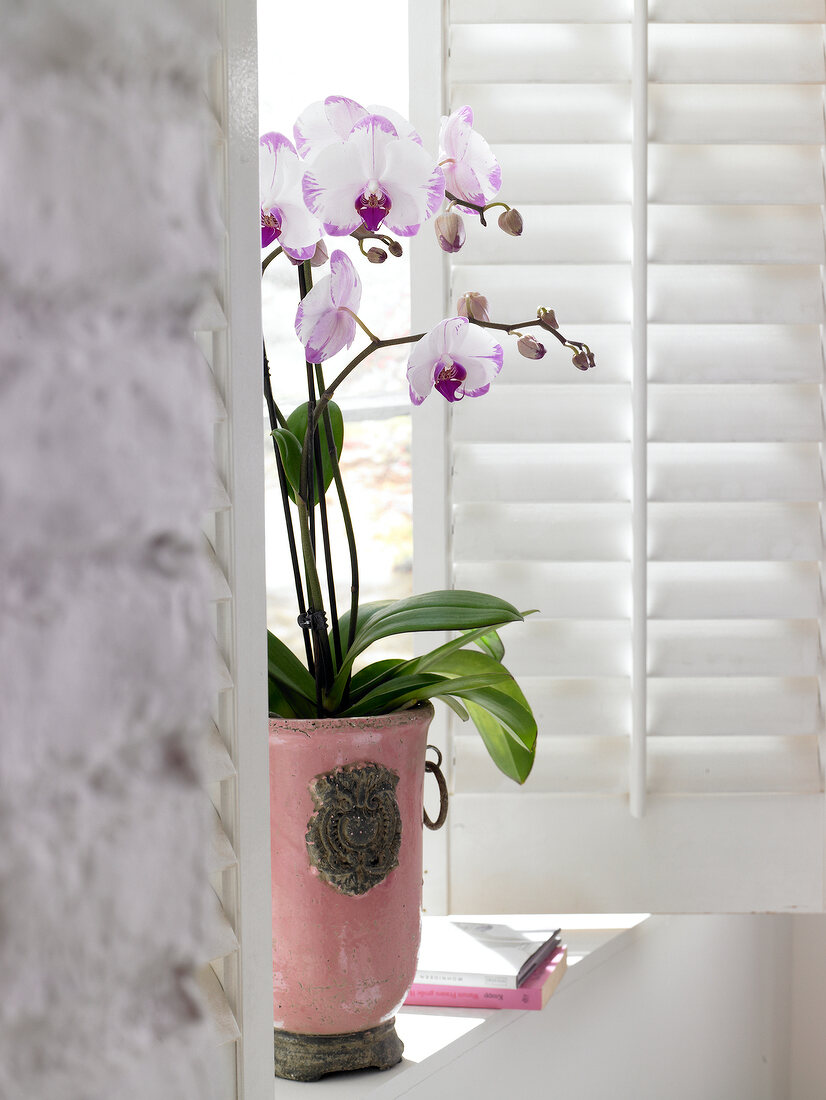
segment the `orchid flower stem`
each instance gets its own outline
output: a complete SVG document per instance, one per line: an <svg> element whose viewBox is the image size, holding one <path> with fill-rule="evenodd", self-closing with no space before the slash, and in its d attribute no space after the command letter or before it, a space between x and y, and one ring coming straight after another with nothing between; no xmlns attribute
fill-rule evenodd
<svg viewBox="0 0 826 1100"><path fill-rule="evenodd" d="M345 312L351 316L372 342L380 342L378 337L376 337L355 312L345 306L339 307L342 312Z"/></svg>
<svg viewBox="0 0 826 1100"><path fill-rule="evenodd" d="M499 206L503 207L506 211L511 209L505 202L494 202L484 205L476 204L470 201L455 195L449 191L445 191L445 196L450 202L450 210L455 204L476 211L479 215L481 225L487 227L487 222L485 218L485 213L489 210Z"/></svg>
<svg viewBox="0 0 826 1100"><path fill-rule="evenodd" d="M262 276L268 266L279 254L283 252L283 248L279 246L265 257L265 258L262 262Z"/></svg>
<svg viewBox="0 0 826 1100"><path fill-rule="evenodd" d="M325 407L323 411L323 418L327 439L328 452L342 516L349 552L351 575L350 623L348 633L347 650L352 646L356 630L360 582L356 540L350 512L335 446L329 409ZM338 621L336 616L333 632L337 663L340 668L342 659L340 633ZM316 377L318 390L323 393L325 386L322 367L319 363L316 367Z"/></svg>
<svg viewBox="0 0 826 1100"><path fill-rule="evenodd" d="M334 677L333 663L324 613L324 602L315 558L314 519L315 486L317 477L319 505L327 580L333 618L333 634L338 633L332 566L322 468L320 458L320 442L313 365L306 362L308 394L308 424L303 445L299 490L297 497L309 605L308 612L314 613L309 624L313 636L315 656L316 701L320 717L323 712L322 706L324 695L331 685ZM312 274L309 260L298 265L299 294L302 300L312 288Z"/></svg>
<svg viewBox="0 0 826 1100"><path fill-rule="evenodd" d="M284 513L285 525L299 611L302 616L306 611L303 583L298 557L286 476L276 439L272 437ZM275 430L278 423L286 428L286 423L274 400L268 359L265 344L263 345L264 389L271 430ZM311 675L314 675L314 664L312 648L307 631L303 632L308 669Z"/></svg>

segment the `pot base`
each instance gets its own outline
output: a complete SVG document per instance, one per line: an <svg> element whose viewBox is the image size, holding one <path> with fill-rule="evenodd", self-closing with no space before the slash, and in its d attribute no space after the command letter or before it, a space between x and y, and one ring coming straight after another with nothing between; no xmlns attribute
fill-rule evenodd
<svg viewBox="0 0 826 1100"><path fill-rule="evenodd" d="M353 1033L322 1035L301 1034L274 1028L274 1054L275 1076L296 1081L314 1081L329 1073L370 1068L387 1069L401 1061L404 1047L395 1030L393 1018L379 1026Z"/></svg>

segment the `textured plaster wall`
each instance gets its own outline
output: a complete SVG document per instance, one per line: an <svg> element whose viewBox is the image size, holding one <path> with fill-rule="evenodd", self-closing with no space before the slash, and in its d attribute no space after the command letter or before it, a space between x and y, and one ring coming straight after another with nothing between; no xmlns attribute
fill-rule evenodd
<svg viewBox="0 0 826 1100"><path fill-rule="evenodd" d="M0 1096L5 1100L183 1100L208 1096L201 1071L205 1027L192 973L203 935L204 885L198 746L208 679L203 575L198 556L200 518L209 494L209 435L205 372L191 347L189 315L214 262L214 234L201 130L203 56L211 25L206 3L189 0L0 0L0 695Z"/></svg>

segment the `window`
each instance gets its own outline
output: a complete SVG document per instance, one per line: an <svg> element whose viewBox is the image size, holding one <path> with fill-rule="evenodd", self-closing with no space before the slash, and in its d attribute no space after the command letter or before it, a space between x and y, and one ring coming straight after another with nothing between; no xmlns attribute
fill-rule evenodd
<svg viewBox="0 0 826 1100"><path fill-rule="evenodd" d="M412 534L410 468L410 411L405 374L408 347L386 349L368 358L335 398L345 415L345 440L341 465L358 544L362 602L410 595L412 577ZM382 49L364 45L362 24L348 7L332 0L282 11L267 2L259 6L259 83L261 132L280 131L292 139L292 124L307 104L333 94L343 94L365 104L382 103L407 114L407 3L392 4L382 15ZM293 326L297 297L297 272L282 256L267 268L262 288L264 330L276 399L287 414L305 400L303 362ZM272 447L267 446L267 624L277 635L302 653L291 567L283 525L283 511ZM409 246L404 241L404 255L374 266L362 258L354 260L364 287L362 318L381 337L400 335L410 331ZM335 493L330 493L328 503L339 612L349 607L348 552ZM413 656L409 636L372 648L370 660L386 656ZM326 238L327 250L342 249L355 259L359 250L352 238ZM329 380L349 359L346 349L323 365ZM306 51L281 49L283 41L312 43L313 65L308 71ZM329 269L318 268L315 276L322 279Z"/></svg>
<svg viewBox="0 0 826 1100"><path fill-rule="evenodd" d="M448 837L433 857L431 894L452 911L819 909L823 904L822 654L822 521L823 8L813 2L572 0L451 0L443 30L440 0L421 5L413 41L413 121L424 133L430 116L467 102L503 164L503 196L525 214L526 234L517 241L478 227L450 262L422 251L413 258L414 309L437 315L468 289L486 292L498 320L515 320L540 304L555 308L564 332L588 342L597 354L597 370L580 376L561 351L536 364L507 350L504 372L487 397L454 410L422 407L414 417L414 522L418 588L451 584L491 591L541 613L505 634L510 666L534 704L541 730L537 765L525 788L517 791L491 769L477 736L453 720L445 733L454 761Z"/></svg>

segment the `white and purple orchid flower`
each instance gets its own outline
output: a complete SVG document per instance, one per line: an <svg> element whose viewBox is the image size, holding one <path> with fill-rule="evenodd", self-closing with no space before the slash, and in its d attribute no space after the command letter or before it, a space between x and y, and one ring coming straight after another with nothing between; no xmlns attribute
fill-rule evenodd
<svg viewBox="0 0 826 1100"><path fill-rule="evenodd" d="M321 235L321 225L303 202L301 183L304 167L288 137L276 132L269 132L259 139L259 183L261 207L261 246L267 247L277 240L287 255L296 260L301 261L312 258Z"/></svg>
<svg viewBox="0 0 826 1100"><path fill-rule="evenodd" d="M434 159L424 149L419 136L409 123L396 113L384 108L366 108L346 97L332 96L309 106L297 120L294 129L298 151L306 159L307 169L303 178L303 194L307 206L321 221L326 232L335 236L347 235L362 227L374 233L382 226L400 236L414 236L422 223L437 211L444 198L444 176Z"/></svg>
<svg viewBox="0 0 826 1100"><path fill-rule="evenodd" d="M503 349L487 331L462 317L453 317L441 321L419 341L409 358L407 372L411 401L419 406L434 387L448 401L455 402L463 398L480 396L488 392L491 383L501 369L503 361Z"/></svg>
<svg viewBox="0 0 826 1100"><path fill-rule="evenodd" d="M295 321L295 330L300 342L304 345L307 362L320 363L330 358L345 347L349 348L355 336L356 322L353 316L360 306L362 287L359 277L349 257L340 250L334 250L330 258L330 274L318 282L299 304Z"/></svg>
<svg viewBox="0 0 826 1100"><path fill-rule="evenodd" d="M442 118L439 141L440 147L439 159L444 171L446 190L458 198L483 206L493 199L501 187L501 172L500 167L486 140L477 132L473 130L473 112L469 106L464 106Z"/></svg>

